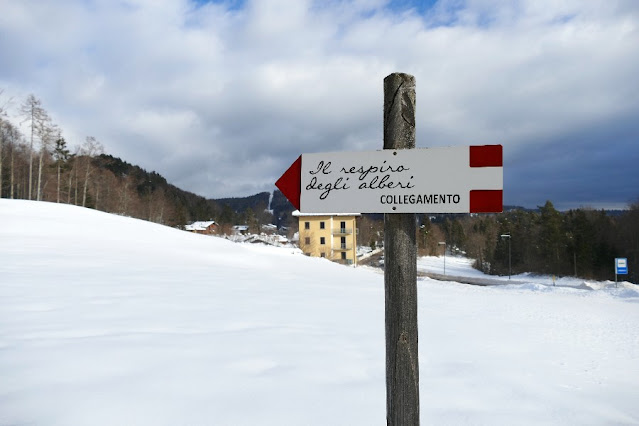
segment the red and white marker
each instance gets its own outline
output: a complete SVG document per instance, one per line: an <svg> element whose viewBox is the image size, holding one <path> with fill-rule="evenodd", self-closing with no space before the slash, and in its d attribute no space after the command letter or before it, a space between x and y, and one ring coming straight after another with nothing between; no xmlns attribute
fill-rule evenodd
<svg viewBox="0 0 639 426"><path fill-rule="evenodd" d="M503 208L503 150L501 145L478 146L349 152L302 154L277 181L276 185L295 207L303 213L458 213L501 212Z"/></svg>

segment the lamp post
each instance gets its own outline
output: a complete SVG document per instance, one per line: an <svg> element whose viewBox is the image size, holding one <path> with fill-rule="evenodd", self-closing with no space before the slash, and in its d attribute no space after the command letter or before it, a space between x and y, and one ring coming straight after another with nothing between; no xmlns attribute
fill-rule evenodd
<svg viewBox="0 0 639 426"><path fill-rule="evenodd" d="M577 277L577 272L576 251L576 243L572 233L570 232L565 234L570 241L570 244L572 248L573 254L573 256L574 276Z"/></svg>
<svg viewBox="0 0 639 426"><path fill-rule="evenodd" d="M509 281L511 278L511 235L509 234L503 234L499 236L503 239L506 238L508 239L509 255Z"/></svg>
<svg viewBox="0 0 639 426"><path fill-rule="evenodd" d="M422 233L422 249L425 249L426 247L426 242L427 234L429 233L427 229L426 231L426 226L423 224L419 226ZM428 254L427 251L426 253Z"/></svg>
<svg viewBox="0 0 639 426"><path fill-rule="evenodd" d="M444 275L446 275L446 249L447 247L446 242L438 242L438 245L443 245L444 247Z"/></svg>

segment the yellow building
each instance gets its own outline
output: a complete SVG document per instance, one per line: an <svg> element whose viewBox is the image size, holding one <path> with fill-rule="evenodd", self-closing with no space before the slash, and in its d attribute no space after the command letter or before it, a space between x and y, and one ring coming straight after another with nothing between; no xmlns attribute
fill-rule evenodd
<svg viewBox="0 0 639 426"><path fill-rule="evenodd" d="M299 218L299 246L306 255L316 257L324 257L337 262L350 265L355 265L357 261L356 253L357 243L357 237L356 218L361 214L304 214L296 211L292 214Z"/></svg>

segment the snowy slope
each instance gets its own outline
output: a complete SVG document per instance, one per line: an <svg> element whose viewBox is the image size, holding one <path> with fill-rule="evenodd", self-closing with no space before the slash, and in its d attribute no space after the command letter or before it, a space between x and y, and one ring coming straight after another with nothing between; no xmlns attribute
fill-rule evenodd
<svg viewBox="0 0 639 426"><path fill-rule="evenodd" d="M344 267L321 259L307 258L295 250L234 243L222 239L197 235L145 222L71 206L14 200L0 201L0 424L77 425L149 424L156 425L268 425L385 424L383 275L373 269ZM639 424L639 292L629 287L596 291L544 286L477 287L427 279L419 281L421 414L423 424Z"/></svg>

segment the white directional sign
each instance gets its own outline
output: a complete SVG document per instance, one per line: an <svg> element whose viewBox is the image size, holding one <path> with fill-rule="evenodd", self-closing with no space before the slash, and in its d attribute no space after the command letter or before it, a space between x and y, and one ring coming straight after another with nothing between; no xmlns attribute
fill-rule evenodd
<svg viewBox="0 0 639 426"><path fill-rule="evenodd" d="M358 152L340 152L305 154L276 183L294 205L299 197L297 208L303 213L445 213L502 212L503 173L501 145L456 147Z"/></svg>

